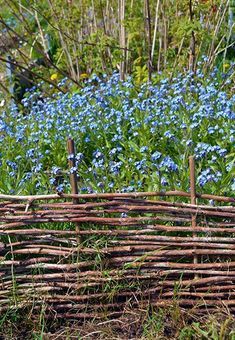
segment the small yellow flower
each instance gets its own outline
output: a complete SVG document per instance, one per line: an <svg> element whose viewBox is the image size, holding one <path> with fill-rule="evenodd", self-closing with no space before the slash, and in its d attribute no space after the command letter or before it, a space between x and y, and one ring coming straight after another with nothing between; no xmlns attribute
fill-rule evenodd
<svg viewBox="0 0 235 340"><path fill-rule="evenodd" d="M55 73L51 75L50 79L53 81L57 79L58 78L58 74L56 73Z"/></svg>
<svg viewBox="0 0 235 340"><path fill-rule="evenodd" d="M226 71L230 66L230 64L229 63L225 63L224 65L223 63L223 71Z"/></svg>
<svg viewBox="0 0 235 340"><path fill-rule="evenodd" d="M84 79L88 78L88 74L84 73L83 72L80 76L80 79Z"/></svg>

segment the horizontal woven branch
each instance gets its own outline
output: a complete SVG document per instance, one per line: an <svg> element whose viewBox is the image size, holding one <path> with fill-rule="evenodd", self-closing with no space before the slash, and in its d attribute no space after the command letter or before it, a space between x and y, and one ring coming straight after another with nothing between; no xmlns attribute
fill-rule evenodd
<svg viewBox="0 0 235 340"><path fill-rule="evenodd" d="M180 191L174 190L176 191L154 192L144 192L122 193L102 193L80 194L68 194L60 193L62 194L40 195L29 195L25 196L15 195L10 195L0 194L0 199L12 201L27 201L31 202L37 200L57 200L62 198L73 199L71 198L88 200L93 199L102 199L125 198L131 198L152 197L156 196L165 197L170 196L174 197L176 196L181 197L185 197L189 198L191 194L187 192ZM231 203L235 203L235 197L229 197L216 195L202 194L196 193L196 197L202 199L218 201Z"/></svg>

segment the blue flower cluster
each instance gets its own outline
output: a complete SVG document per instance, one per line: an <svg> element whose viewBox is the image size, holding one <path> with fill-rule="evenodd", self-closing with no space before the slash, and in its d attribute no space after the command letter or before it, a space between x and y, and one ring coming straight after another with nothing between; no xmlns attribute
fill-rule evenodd
<svg viewBox="0 0 235 340"><path fill-rule="evenodd" d="M22 103L27 114L22 116L14 105L10 110L1 111L0 126L0 190L4 192L19 192L30 193L51 191L56 185L58 191L69 190L69 177L61 178L61 169L71 173L77 170L79 175L79 185L81 192L88 192L114 190L124 191L145 190L160 190L170 188L188 190L188 156L195 153L198 170L198 185L205 190L216 193L233 193L234 186L235 158L234 154L235 138L235 95L231 94L230 85L221 90L221 83L214 69L212 75L204 77L200 70L195 78L191 73L179 74L173 79L163 79L152 84L144 84L137 88L130 77L124 82L119 82L119 75L115 73L109 78L92 76L81 90L74 92L70 91L70 83L65 79L58 85L67 87L67 93L56 93L51 97L43 97L36 87ZM68 157L66 153L66 139L71 136L76 142L76 167L68 169Z"/></svg>
<svg viewBox="0 0 235 340"><path fill-rule="evenodd" d="M217 183L220 179L222 176L221 172L217 171L218 172L213 173L212 169L208 168L208 169L202 171L198 177L198 182L201 188L202 187L203 187L208 183L212 182Z"/></svg>

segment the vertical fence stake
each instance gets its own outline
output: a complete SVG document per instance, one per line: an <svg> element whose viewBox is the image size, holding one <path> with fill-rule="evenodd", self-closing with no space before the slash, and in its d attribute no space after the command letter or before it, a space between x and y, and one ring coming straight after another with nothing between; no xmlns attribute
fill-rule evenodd
<svg viewBox="0 0 235 340"><path fill-rule="evenodd" d="M67 142L68 160L69 167L70 173L70 181L72 194L78 194L77 172L76 167L76 160L75 147L73 139L69 138L68 138ZM80 229L80 227L79 223L75 223L76 228L76 232L79 233ZM77 235L77 241L79 245L81 242L81 236L79 235ZM73 204L77 204L78 202L79 201L75 198L72 199ZM72 168L72 172L71 170Z"/></svg>
<svg viewBox="0 0 235 340"><path fill-rule="evenodd" d="M190 190L191 204L195 205L197 204L196 199L196 185L195 166L195 158L194 156L190 156L189 159L190 178ZM196 227L196 214L192 214L191 225L192 225L192 229L195 229ZM198 257L199 256L195 255L193 257L193 263L196 264L198 263ZM196 237L197 235L194 231L193 233L193 237ZM199 275L195 274L194 278L198 278L198 276ZM195 246L194 249L196 249Z"/></svg>

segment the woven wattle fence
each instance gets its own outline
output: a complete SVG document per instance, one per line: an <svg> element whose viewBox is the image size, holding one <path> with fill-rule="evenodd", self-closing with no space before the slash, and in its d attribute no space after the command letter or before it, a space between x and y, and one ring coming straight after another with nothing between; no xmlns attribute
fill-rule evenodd
<svg viewBox="0 0 235 340"><path fill-rule="evenodd" d="M133 309L137 302L143 305L164 306L172 303L172 299L177 299L177 303L182 307L211 308L221 304L235 311L235 207L231 204L218 207L180 203L174 203L157 199L158 193L138 193L136 194L121 194L53 195L45 197L26 197L23 201L22 197L8 197L8 201L2 201L0 205L0 233L1 237L0 252L0 305L1 311L16 307L33 306L36 310L43 303L47 306L48 316L56 314L56 317L92 317L106 315L120 315L127 302ZM169 192L161 195L177 195L187 196L187 193ZM71 201L72 197L78 199L76 204ZM231 203L235 199L223 198Z"/></svg>
<svg viewBox="0 0 235 340"><path fill-rule="evenodd" d="M231 197L222 197L196 193L192 158L190 167L191 193L176 191L160 192L84 194L59 194L43 196L12 196L0 195L0 311L4 312L10 309L29 308L35 313L43 308L47 318L91 318L116 317L122 314L126 308L163 307L177 303L180 307L198 310L226 307L235 312L235 199ZM203 203L212 198L217 204L213 206ZM191 203L180 203L178 198L189 199Z"/></svg>

